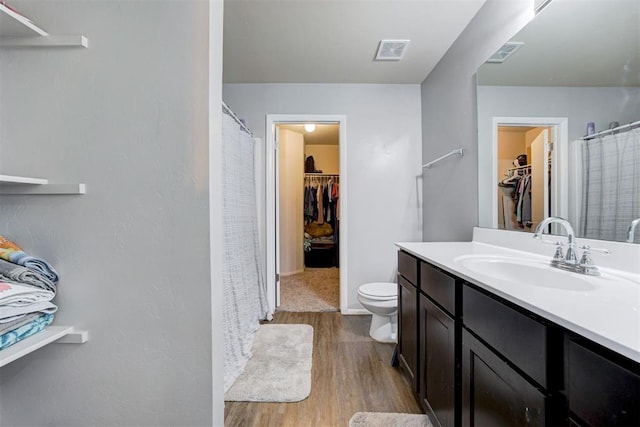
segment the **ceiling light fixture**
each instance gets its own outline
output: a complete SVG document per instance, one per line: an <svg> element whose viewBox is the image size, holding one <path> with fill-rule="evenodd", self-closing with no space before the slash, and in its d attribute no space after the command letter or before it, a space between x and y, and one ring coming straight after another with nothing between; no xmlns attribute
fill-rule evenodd
<svg viewBox="0 0 640 427"><path fill-rule="evenodd" d="M316 129L316 125L312 123L310 124L305 124L304 127L305 131L311 133Z"/></svg>
<svg viewBox="0 0 640 427"><path fill-rule="evenodd" d="M384 61L397 61L401 60L407 49L410 40L380 40L375 60Z"/></svg>

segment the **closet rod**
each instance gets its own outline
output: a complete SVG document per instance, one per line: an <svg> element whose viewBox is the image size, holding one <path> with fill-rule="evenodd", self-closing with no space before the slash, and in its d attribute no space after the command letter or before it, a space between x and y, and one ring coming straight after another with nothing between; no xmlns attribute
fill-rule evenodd
<svg viewBox="0 0 640 427"><path fill-rule="evenodd" d="M640 120L635 122L631 123L595 133L581 138L580 139L584 140L588 140L611 133L631 130L640 126Z"/></svg>
<svg viewBox="0 0 640 427"><path fill-rule="evenodd" d="M249 129L237 116L223 100L221 104L223 112L227 114L235 120L245 132L246 132L252 137L254 137L253 133Z"/></svg>
<svg viewBox="0 0 640 427"><path fill-rule="evenodd" d="M333 174L315 173L304 173L305 177L338 177L341 175L337 174Z"/></svg>

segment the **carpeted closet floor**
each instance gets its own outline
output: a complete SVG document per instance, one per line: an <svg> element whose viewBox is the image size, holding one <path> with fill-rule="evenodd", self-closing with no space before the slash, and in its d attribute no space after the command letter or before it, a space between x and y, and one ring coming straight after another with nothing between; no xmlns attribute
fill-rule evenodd
<svg viewBox="0 0 640 427"><path fill-rule="evenodd" d="M327 312L339 310L339 292L340 288L339 279L339 268L305 268L304 272L288 276L283 276L281 279L280 300L281 304L276 311L297 312Z"/></svg>

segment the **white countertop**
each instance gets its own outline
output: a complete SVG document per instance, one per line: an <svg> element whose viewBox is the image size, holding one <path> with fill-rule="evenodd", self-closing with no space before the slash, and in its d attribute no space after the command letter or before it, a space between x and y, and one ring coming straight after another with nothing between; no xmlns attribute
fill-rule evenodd
<svg viewBox="0 0 640 427"><path fill-rule="evenodd" d="M588 290L575 289L571 290L553 286L548 280L541 286L523 285L482 274L466 267L456 258L469 255L474 256L496 255L530 260L533 262L548 263L554 251L553 247L545 246L550 252L548 256L503 247L476 241L471 242L419 242L395 243L398 247L420 258L492 293L578 334L604 346L635 361L640 363L640 276L634 271L624 271L601 267L602 277L590 277L555 269L552 276L557 272L560 281L564 275L577 275L593 284L593 288Z"/></svg>

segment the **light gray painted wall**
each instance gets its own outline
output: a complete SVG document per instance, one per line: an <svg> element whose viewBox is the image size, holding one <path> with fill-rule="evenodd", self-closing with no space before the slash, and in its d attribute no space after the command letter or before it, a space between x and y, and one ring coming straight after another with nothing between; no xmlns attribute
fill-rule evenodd
<svg viewBox="0 0 640 427"><path fill-rule="evenodd" d="M209 240L208 109L209 85L209 7L206 1L78 1L28 2L31 17L53 33L87 35L90 49L25 49L0 51L0 90L2 94L2 141L0 152L2 173L47 176L54 182L85 182L89 192L83 196L7 196L0 199L0 233L16 241L29 252L51 261L60 271L57 324L71 324L90 332L90 341L82 345L53 344L0 369L2 425L10 426L37 426L212 425L212 377L218 374L212 371L212 302ZM216 418L221 421L221 393L216 393Z"/></svg>
<svg viewBox="0 0 640 427"><path fill-rule="evenodd" d="M478 145L480 170L487 170L487 174L482 174L479 178L479 225L490 226L492 222L490 192L495 191L495 184L491 179L490 167L493 117L566 117L568 121L568 136L570 143L585 135L587 122L595 122L597 131L607 129L610 122L617 121L622 124L638 120L640 116L640 88L621 87L586 88L580 87L514 87L478 86ZM573 212L573 204L570 202L568 216L572 224L577 224L578 212ZM570 158L561 162L569 170L569 178L573 176ZM567 190L571 191L575 188L575 184Z"/></svg>
<svg viewBox="0 0 640 427"><path fill-rule="evenodd" d="M477 187L478 157L476 117L476 95L474 74L479 66L522 27L529 19L527 12L532 3L527 0L488 0L434 69L421 85L422 105L422 164L430 161L454 149L462 147L465 151L464 157L454 156L429 169L425 169L423 175L423 241L467 241L472 239L472 227L478 225L478 191Z"/></svg>
<svg viewBox="0 0 640 427"><path fill-rule="evenodd" d="M421 202L419 198L420 180L415 177L420 174L420 91L418 85L320 84L224 84L223 99L248 125L258 137L265 137L265 115L270 114L344 114L347 118L347 136L348 194L341 187L341 196L348 199L348 308L361 308L357 298L357 288L364 283L374 281L395 281L396 261L396 241L420 241L421 228Z"/></svg>

